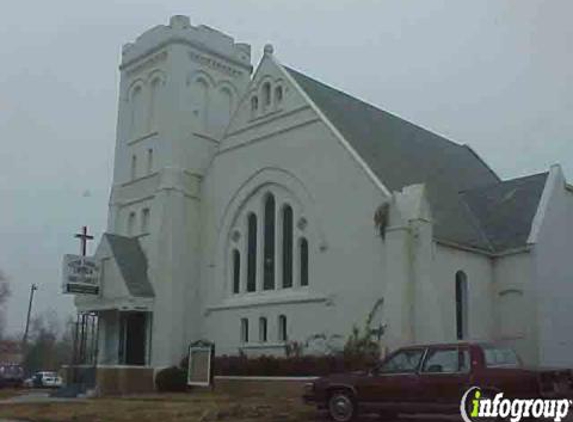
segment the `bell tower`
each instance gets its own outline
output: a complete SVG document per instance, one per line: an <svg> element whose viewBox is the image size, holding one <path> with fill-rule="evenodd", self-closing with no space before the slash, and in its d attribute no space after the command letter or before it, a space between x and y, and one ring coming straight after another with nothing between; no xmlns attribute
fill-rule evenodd
<svg viewBox="0 0 573 422"><path fill-rule="evenodd" d="M117 131L113 180L108 221L108 232L129 237L137 237L147 257L148 275L155 292L152 320L151 365L160 366L176 363L183 356L186 346L198 330L198 315L193 315L197 295L200 254L201 183L206 170L220 143L235 107L247 89L252 71L250 45L235 42L230 36L206 26L191 26L188 16L172 16L168 25L159 25L143 33L134 41L123 46L121 59Z"/></svg>

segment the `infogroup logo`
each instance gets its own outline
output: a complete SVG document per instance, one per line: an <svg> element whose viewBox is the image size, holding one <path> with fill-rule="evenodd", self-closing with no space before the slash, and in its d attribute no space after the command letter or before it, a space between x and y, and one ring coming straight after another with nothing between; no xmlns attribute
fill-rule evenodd
<svg viewBox="0 0 573 422"><path fill-rule="evenodd" d="M493 398L483 394L479 387L472 387L466 391L462 398L460 406L460 412L462 417L465 422L478 422L482 418L509 418L511 422L518 422L525 418L543 418L552 419L556 422L560 422L568 415L570 407L573 401L566 399L509 399L505 398L502 392L497 393Z"/></svg>

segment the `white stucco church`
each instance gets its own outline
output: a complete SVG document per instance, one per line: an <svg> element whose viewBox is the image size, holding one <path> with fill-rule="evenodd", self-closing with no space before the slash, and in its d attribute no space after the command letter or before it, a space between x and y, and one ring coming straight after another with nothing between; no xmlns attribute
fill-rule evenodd
<svg viewBox="0 0 573 422"><path fill-rule="evenodd" d="M168 25L157 25L123 47L115 160L107 232L101 238L95 256L101 263L101 294L76 298L77 310L98 312L100 365L141 365L159 368L179 362L190 343L202 338L215 342L217 354L283 354L286 341L303 341L313 334L348 336L354 324L362 324L375 302L385 298L377 320L388 327L382 341L389 348L416 342L455 341L459 339L498 340L514 345L528 363L573 365L573 267L569 261L573 248L573 187L567 184L558 164L543 173L504 181L467 145L457 144L285 66L267 45L257 69L252 69L250 46L207 26L193 26L186 16L173 16Z"/></svg>

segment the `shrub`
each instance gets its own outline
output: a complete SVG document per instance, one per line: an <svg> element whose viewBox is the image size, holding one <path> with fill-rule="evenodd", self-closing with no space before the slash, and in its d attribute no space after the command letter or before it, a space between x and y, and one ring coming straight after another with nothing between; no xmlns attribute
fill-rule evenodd
<svg viewBox="0 0 573 422"><path fill-rule="evenodd" d="M174 366L162 370L158 372L155 378L155 383L156 387L159 392L179 392L187 390L187 376L186 371L180 368Z"/></svg>
<svg viewBox="0 0 573 422"><path fill-rule="evenodd" d="M363 356L339 354L335 355L311 356L283 357L263 356L251 358L244 356L224 356L216 357L214 363L215 374L226 376L319 376L350 371L361 370L366 370L370 368L376 363L376 359L370 356Z"/></svg>

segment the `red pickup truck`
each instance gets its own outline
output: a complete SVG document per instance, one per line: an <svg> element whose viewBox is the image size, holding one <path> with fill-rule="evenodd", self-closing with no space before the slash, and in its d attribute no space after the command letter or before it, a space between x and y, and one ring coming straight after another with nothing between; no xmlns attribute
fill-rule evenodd
<svg viewBox="0 0 573 422"><path fill-rule="evenodd" d="M414 346L399 349L390 355L374 368L368 371L322 377L305 386L303 398L308 403L327 410L331 418L337 422L347 422L353 420L359 413L378 413L390 419L399 413L442 414L460 414L460 404L465 392L472 387L479 387L483 395L493 397L501 391L505 398L552 398L569 397L573 387L573 372L568 369L536 369L524 367L515 352L510 348L500 345L468 342L464 343Z"/></svg>

